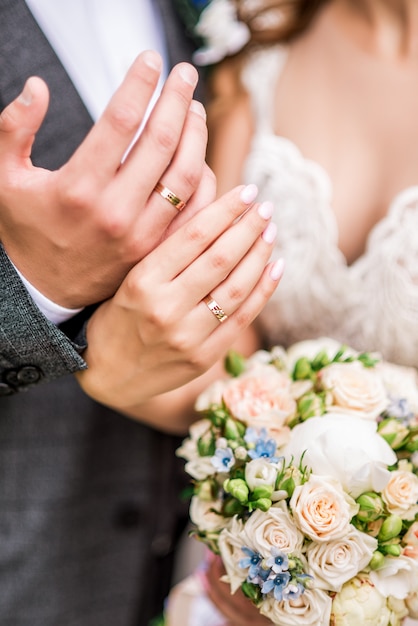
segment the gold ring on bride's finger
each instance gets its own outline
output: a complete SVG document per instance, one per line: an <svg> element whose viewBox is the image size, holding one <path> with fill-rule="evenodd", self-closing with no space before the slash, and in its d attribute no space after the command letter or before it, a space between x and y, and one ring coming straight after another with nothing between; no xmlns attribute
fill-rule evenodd
<svg viewBox="0 0 418 626"><path fill-rule="evenodd" d="M183 210L186 205L186 202L182 200L168 188L158 181L153 190L160 194L163 198L167 200L180 212Z"/></svg>
<svg viewBox="0 0 418 626"><path fill-rule="evenodd" d="M220 323L225 322L228 316L210 294L203 299L203 301L207 306Z"/></svg>

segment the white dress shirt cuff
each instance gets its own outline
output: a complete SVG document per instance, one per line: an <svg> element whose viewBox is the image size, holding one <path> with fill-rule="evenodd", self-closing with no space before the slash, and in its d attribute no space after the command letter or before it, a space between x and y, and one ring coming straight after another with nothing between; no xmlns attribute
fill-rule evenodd
<svg viewBox="0 0 418 626"><path fill-rule="evenodd" d="M46 297L28 281L14 265L13 265L23 283L33 300L45 317L55 324L58 325L70 319L83 310L83 308L71 309L63 307L57 304Z"/></svg>

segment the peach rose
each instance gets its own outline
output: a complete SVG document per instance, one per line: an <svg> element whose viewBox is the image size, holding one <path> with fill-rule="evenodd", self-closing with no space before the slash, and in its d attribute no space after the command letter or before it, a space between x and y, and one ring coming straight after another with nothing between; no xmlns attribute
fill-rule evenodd
<svg viewBox="0 0 418 626"><path fill-rule="evenodd" d="M418 477L410 471L396 470L391 473L390 480L382 492L382 498L386 504L389 512L407 520L413 520L418 512Z"/></svg>
<svg viewBox="0 0 418 626"><path fill-rule="evenodd" d="M312 474L306 483L296 488L290 501L290 507L293 513L294 520L305 535L316 541L328 541L343 537L349 530L352 517L358 512L358 506L352 498L344 492L339 482L329 477L317 476Z"/></svg>

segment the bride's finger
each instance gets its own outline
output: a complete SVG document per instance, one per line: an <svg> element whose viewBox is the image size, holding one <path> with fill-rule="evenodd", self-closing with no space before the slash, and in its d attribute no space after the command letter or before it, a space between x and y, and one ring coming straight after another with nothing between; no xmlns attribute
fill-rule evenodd
<svg viewBox="0 0 418 626"><path fill-rule="evenodd" d="M274 223L270 223L262 234L250 250L228 276L227 279L210 291L210 294L202 300L202 304L206 304L207 317L211 314L213 327L215 328L220 321L208 305L208 297L221 304L219 305L226 315L230 316L244 303L260 280L266 265L271 255L273 245L275 240L277 228Z"/></svg>
<svg viewBox="0 0 418 626"><path fill-rule="evenodd" d="M162 284L171 280L180 274L220 236L223 232L229 228L234 221L246 211L256 198L258 191L256 185L251 185L237 187L200 211L169 237L156 249L141 261L141 274L148 277L153 284Z"/></svg>
<svg viewBox="0 0 418 626"><path fill-rule="evenodd" d="M177 280L187 286L189 296L198 302L218 285L225 280L248 253L263 232L266 232L268 238L272 226L266 229L267 224L269 224L273 210L273 206L269 201L251 208L241 219L225 232L198 258L183 271ZM261 241L257 249L258 254L266 248L270 249L273 241L261 237ZM266 260L265 254L262 254L263 266Z"/></svg>

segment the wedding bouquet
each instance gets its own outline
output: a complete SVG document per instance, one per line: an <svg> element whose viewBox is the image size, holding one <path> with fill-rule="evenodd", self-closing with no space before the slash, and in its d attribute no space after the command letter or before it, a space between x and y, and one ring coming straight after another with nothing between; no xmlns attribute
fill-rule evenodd
<svg viewBox="0 0 418 626"><path fill-rule="evenodd" d="M259 351L247 360L232 352L226 360L227 377L216 382L198 398L196 407L204 416L194 424L177 454L186 460L185 469L194 481L190 513L197 537L222 558L232 594L240 588L269 620L282 626L396 626L406 616L418 617L418 388L416 371L385 362L369 354L360 354L329 339L297 343L288 350Z"/></svg>

